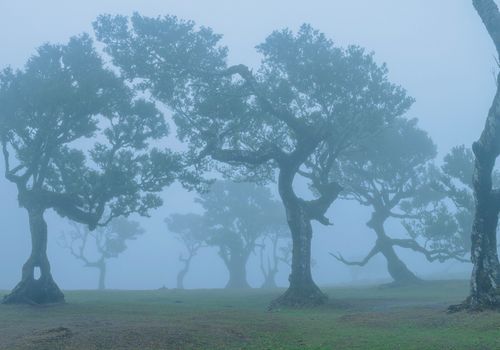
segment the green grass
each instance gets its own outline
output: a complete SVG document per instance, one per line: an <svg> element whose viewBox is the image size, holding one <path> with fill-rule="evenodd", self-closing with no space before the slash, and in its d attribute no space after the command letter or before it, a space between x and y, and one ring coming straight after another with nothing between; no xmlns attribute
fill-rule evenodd
<svg viewBox="0 0 500 350"><path fill-rule="evenodd" d="M325 288L331 301L323 307L314 309L266 311L268 303L283 291L252 290L235 292L220 290L108 291L104 292L84 291L66 292L67 304L41 307L25 306L0 306L0 349L7 349L386 349L500 349L500 313L488 312L478 314L460 313L451 315L446 313L446 306L462 301L467 293L467 283L462 281L430 282L417 287L393 288L363 287L355 288Z"/></svg>

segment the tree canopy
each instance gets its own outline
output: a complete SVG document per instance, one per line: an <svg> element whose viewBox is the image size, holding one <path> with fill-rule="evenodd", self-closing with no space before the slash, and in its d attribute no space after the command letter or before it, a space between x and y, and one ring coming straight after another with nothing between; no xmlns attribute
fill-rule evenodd
<svg viewBox="0 0 500 350"><path fill-rule="evenodd" d="M61 238L62 246L69 250L72 255L77 259L83 262L85 267L95 268L99 270L98 289L105 289L106 283L107 259L116 258L127 249L127 241L136 239L141 235L145 233L138 222L128 220L121 217L113 220L107 225L92 231L85 226L72 223L73 229L64 233Z"/></svg>
<svg viewBox="0 0 500 350"><path fill-rule="evenodd" d="M413 221L421 218L427 211L439 197L431 188L433 169L431 162L436 154L436 147L426 132L418 128L416 119L398 118L390 127L382 131L373 142L344 157L338 162L338 166L332 173L331 177L341 179L341 183L345 189L344 198L356 199L359 203L372 209L372 215L367 224L378 236L375 245L366 258L359 262L351 262L346 260L340 255L333 255L339 260L347 264L365 265L371 258L379 253L383 254L387 261L388 271L395 282L400 284L417 282L419 280L406 266L397 255L393 247L407 248L425 254L426 258L431 261L443 259L443 250L430 250L425 246L421 246L413 236L409 239L400 239L392 237L386 233L385 222L390 219Z"/></svg>
<svg viewBox="0 0 500 350"><path fill-rule="evenodd" d="M91 229L108 223L114 218L135 213L147 215L149 209L159 207L162 202L157 193L177 178L183 178L184 171L181 157L168 150L161 150L150 147L150 142L164 137L168 131L164 118L154 104L138 97L116 73L106 67L88 35L71 38L67 45L47 44L39 48L22 69L16 70L6 68L0 75L0 137L5 165L5 177L17 186L19 204L28 210L32 237L33 253L23 269L23 279L11 295L6 297L5 302L22 302L27 299L37 303L60 301L63 297L52 279L46 252L47 230L43 215L47 209L52 209L62 216L86 225ZM38 266L42 271L42 279L34 281L33 269Z"/></svg>
<svg viewBox="0 0 500 350"><path fill-rule="evenodd" d="M174 215L168 221L170 230L183 237L188 249L196 243L200 246L204 244L218 248L218 253L228 270L229 278L226 288L245 288L249 287L246 277L246 265L249 258L256 248L257 240L265 235L278 230L286 224L283 208L279 202L273 199L269 189L252 183L237 183L229 181L218 181L213 184L208 192L200 194L196 201L201 204L205 212L201 215L194 214Z"/></svg>
<svg viewBox="0 0 500 350"><path fill-rule="evenodd" d="M386 65L378 65L371 54L356 46L339 48L323 34L304 24L296 34L288 30L274 31L257 49L262 58L260 67L253 69L244 65L228 65L228 49L220 44L221 37L208 28L195 26L193 22L180 20L173 16L149 18L134 14L130 19L122 16L101 16L94 24L97 38L106 45L106 49L125 76L172 109L180 138L188 143L192 160L200 168L221 170L227 176L255 181L274 179L277 171L279 192L286 210L294 244L290 289L274 304L299 305L322 303L327 299L313 282L310 269L310 243L312 236L312 219L328 225L325 213L341 191L337 181L331 181L329 174L339 154L376 133L408 110L413 101L402 88L389 82ZM299 174L309 180L316 198L308 201L298 197L293 187L294 178Z"/></svg>

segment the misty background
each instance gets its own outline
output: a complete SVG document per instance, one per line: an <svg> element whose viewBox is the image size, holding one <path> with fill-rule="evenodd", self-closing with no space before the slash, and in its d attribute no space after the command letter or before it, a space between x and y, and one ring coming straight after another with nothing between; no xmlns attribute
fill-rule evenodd
<svg viewBox="0 0 500 350"><path fill-rule="evenodd" d="M155 0L117 0L74 2L60 0L32 1L0 0L0 69L8 66L21 67L40 45L46 42L65 43L71 36L84 32L92 33L92 22L102 13L130 15L136 11L145 16L174 15L207 26L224 35L222 42L230 48L230 63L243 63L256 68L260 59L254 48L274 30L287 27L296 31L302 23L309 23L342 46L356 44L375 52L376 61L388 63L390 81L404 87L416 101L408 115L418 118L420 127L429 132L438 147L438 161L454 146L462 144L469 146L479 137L495 88L494 72L499 68L494 58L494 48L469 0L335 0L327 1L271 0L238 1L230 0ZM167 229L163 219L173 213L201 212L193 200L196 194L188 192L176 184L163 191L164 206L153 212L151 218L132 218L140 222L146 233L128 244L129 248L116 259L109 260L107 287L113 289L154 289L163 286L174 288L177 272L181 265L177 258L184 248ZM341 252L346 258L357 259L364 257L373 245L376 235L365 226L371 212L355 203L338 200L332 206L328 214L335 226L315 225L313 238L314 278L319 285L347 284L352 282L352 270L333 259L327 252ZM17 189L0 175L0 289L10 289L19 281L22 266L30 252L27 212L17 206ZM96 288L98 271L86 268L57 243L62 232L70 228L64 220L52 213L47 216L49 232L48 252L54 278L62 289ZM222 288L227 280L227 272L215 249L204 249L194 258L192 267L184 282L187 288ZM398 254L418 276L425 278L467 278L472 265L452 262L429 264L423 256L399 249ZM389 279L382 256L377 256L365 267L359 269L359 281L377 282ZM254 255L247 266L249 283L256 288L263 280L258 264L258 256ZM276 280L281 287L287 285L288 269L283 264ZM403 236L400 225L388 225L388 233L394 237Z"/></svg>

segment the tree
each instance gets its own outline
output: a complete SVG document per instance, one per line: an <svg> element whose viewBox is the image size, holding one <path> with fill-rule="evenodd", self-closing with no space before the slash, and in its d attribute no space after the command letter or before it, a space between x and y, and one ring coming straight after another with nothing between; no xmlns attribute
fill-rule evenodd
<svg viewBox="0 0 500 350"><path fill-rule="evenodd" d="M464 256L470 252L471 244L470 231L471 231L474 207L473 189L472 178L474 157L472 151L464 146L459 146L453 148L444 158L444 163L433 185L433 189L442 194L445 201L434 214L430 213L423 220L419 230L413 230L416 235L432 240L437 248L453 250Z"/></svg>
<svg viewBox="0 0 500 350"><path fill-rule="evenodd" d="M87 227L73 223L73 230L63 234L62 239L62 243L63 247L67 248L74 257L83 262L85 267L94 268L98 269L99 273L98 282L98 290L104 290L106 284L107 260L111 258L116 258L127 249L127 241L135 239L144 233L144 231L137 222L127 220L123 218L116 218L104 227L100 227L91 232ZM88 256L94 256L95 258L91 258Z"/></svg>
<svg viewBox="0 0 500 350"><path fill-rule="evenodd" d="M193 259L201 248L206 246L205 240L206 238L206 230L202 216L197 214L190 213L188 214L174 214L165 220L170 231L175 233L178 240L182 242L186 249L188 255L184 256L181 252L179 256L179 260L183 265L177 276L177 289L184 289L184 280L190 268L192 259Z"/></svg>
<svg viewBox="0 0 500 350"><path fill-rule="evenodd" d="M264 281L261 288L278 288L275 279L278 272L280 263L283 263L290 266L291 262L290 255L291 257L292 248L290 244L283 245L281 241L290 242L290 233L287 226L283 225L271 229L268 234L263 237L258 245L260 249L259 254L261 271L264 277Z"/></svg>
<svg viewBox="0 0 500 350"><path fill-rule="evenodd" d="M268 188L251 183L236 183L229 181L219 181L212 186L210 191L201 195L197 201L201 204L205 211L203 216L207 234L206 241L209 245L218 247L220 256L229 271L229 280L225 288L249 288L246 276L246 266L249 258L256 248L256 243L259 238L285 223L284 212L279 202L274 200Z"/></svg>
<svg viewBox="0 0 500 350"><path fill-rule="evenodd" d="M225 288L249 288L246 276L246 266L251 253L255 251L257 240L262 237L268 236L278 228L285 224L284 213L280 203L273 199L269 189L252 183L236 183L229 181L218 181L213 184L208 192L202 193L195 201L201 204L205 212L201 215L195 214L173 215L167 220L170 231L175 232L185 244L188 251L188 257L185 261L188 270L191 258L198 249L206 245L218 248L218 254L223 261L229 273L229 279ZM184 269L179 273L182 282Z"/></svg>
<svg viewBox="0 0 500 350"><path fill-rule="evenodd" d="M474 155L471 150L462 145L453 148L444 158L444 163L431 185L432 189L442 196L441 201L433 211L426 211L417 222L407 223L406 227L413 237L419 237L425 239L429 244L431 249L447 251L451 257L463 262L470 262L469 254L471 249L471 231L474 213L473 175L474 163ZM492 175L492 180L494 187L500 185L500 172L493 170Z"/></svg>
<svg viewBox="0 0 500 350"><path fill-rule="evenodd" d="M431 188L432 173L431 162L436 154L435 145L424 130L417 128L417 121L400 118L391 127L381 132L373 143L338 162L339 167L332 173L332 177L344 179L341 183L346 190L346 198L356 200L362 205L371 207L373 211L367 226L376 233L377 239L374 247L362 261L355 262L347 261L340 255L331 254L338 260L348 265L365 266L372 257L380 253L386 258L388 272L396 284L414 284L420 280L398 256L393 247L406 248L424 254L429 261L444 260L451 254L448 250L439 248L431 249L418 243L414 233L409 239L396 239L387 234L385 226L388 219L409 220L405 226L409 229L416 226L409 224L414 220L422 220L429 213L428 206L432 205L430 212L435 213L435 202L441 198Z"/></svg>
<svg viewBox="0 0 500 350"><path fill-rule="evenodd" d="M158 207L162 200L155 194L181 174L183 170L180 157L168 151L161 151L148 147L149 141L166 136L167 128L163 117L153 104L137 97L113 71L104 68L104 63L94 49L92 40L86 35L71 39L67 45L43 45L21 70L4 69L0 75L0 135L5 165L5 177L17 187L19 205L27 210L31 233L32 253L22 269L22 279L12 292L4 298L4 303L47 303L64 301L64 295L52 278L47 252L47 225L43 214L52 208L61 216L86 225L91 229L106 225L114 218L135 213L146 216L150 208ZM42 276L35 280L34 270L39 268Z"/></svg>
<svg viewBox="0 0 500 350"><path fill-rule="evenodd" d="M471 239L471 258L473 266L470 295L461 305L452 306L449 311L456 311L464 309L473 310L496 309L500 307L499 289L500 277L500 264L498 259L496 235L500 208L500 190L493 186L492 175L496 160L500 153L500 88L500 75L497 75L497 90L482 133L478 141L473 143L472 149L475 156L473 178L473 182L475 211L472 228ZM473 0L473 4L494 43L498 56L500 56L500 12L494 0Z"/></svg>
<svg viewBox="0 0 500 350"><path fill-rule="evenodd" d="M403 89L388 82L386 65L379 66L361 47L338 48L323 34L304 24L296 34L288 30L275 31L257 49L263 58L260 68L253 70L243 64L229 66L227 60L227 48L219 44L221 36L204 27L197 29L193 22L179 20L174 17L146 18L136 14L130 19L119 16L101 16L95 24L96 35L105 45L114 62L128 78L138 82L138 86L172 109L181 140L188 142L193 161L200 168L209 169L215 167L227 176L262 182L277 178L280 197L285 207L293 242L293 254L289 288L272 306L298 306L323 304L327 299L314 282L311 273L311 257L312 221L329 224L325 214L342 189L328 176L338 154L381 129L395 117L404 114L412 102ZM311 183L315 199L300 198L294 187L294 180L301 176Z"/></svg>

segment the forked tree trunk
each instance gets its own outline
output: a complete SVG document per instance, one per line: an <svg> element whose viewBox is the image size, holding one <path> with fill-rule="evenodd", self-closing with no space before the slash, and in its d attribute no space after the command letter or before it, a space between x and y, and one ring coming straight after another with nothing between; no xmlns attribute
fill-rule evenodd
<svg viewBox="0 0 500 350"><path fill-rule="evenodd" d="M30 229L31 234L32 250L30 257L23 266L22 271L22 279L12 291L11 293L4 297L3 302L7 304L14 303L43 304L64 302L64 295L54 281L51 274L49 261L47 255L47 225L43 216L45 210L37 208L28 209ZM38 279L35 278L35 269L40 269L40 275Z"/></svg>
<svg viewBox="0 0 500 350"><path fill-rule="evenodd" d="M278 182L280 195L286 210L287 221L291 232L293 245L291 271L289 278L290 285L286 292L271 303L270 308L276 308L282 306L298 307L317 306L325 303L329 299L319 288L313 280L311 272L311 252L312 230L311 223L312 219L306 209L305 204L302 200L296 197L293 191L293 183L294 173L291 171L285 171L281 169Z"/></svg>

